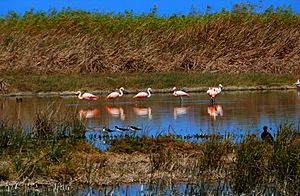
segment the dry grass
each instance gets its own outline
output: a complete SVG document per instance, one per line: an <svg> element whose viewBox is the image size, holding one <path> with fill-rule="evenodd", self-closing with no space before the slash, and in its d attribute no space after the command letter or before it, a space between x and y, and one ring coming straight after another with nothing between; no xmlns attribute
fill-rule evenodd
<svg viewBox="0 0 300 196"><path fill-rule="evenodd" d="M29 13L21 18L15 18L11 16L0 21L0 72L44 73L42 74L63 73L138 72L170 72L179 71L203 73L232 73L255 72L299 74L300 32L300 16L290 13L271 13L267 14L239 13L233 13L223 12L212 15L183 17L177 16L166 18L158 18L151 16L142 17L122 16L111 16L71 11L45 17L40 14L33 15Z"/></svg>

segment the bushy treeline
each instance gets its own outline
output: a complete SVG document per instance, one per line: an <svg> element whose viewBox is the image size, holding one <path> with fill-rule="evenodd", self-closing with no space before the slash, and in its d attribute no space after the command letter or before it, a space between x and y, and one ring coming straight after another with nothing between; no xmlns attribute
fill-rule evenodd
<svg viewBox="0 0 300 196"><path fill-rule="evenodd" d="M181 71L238 73L243 72L299 73L299 54L300 16L289 9L283 8L269 8L261 12L255 12L255 6L248 4L236 4L230 11L222 10L216 13L209 13L209 7L205 13L197 13L192 8L188 15L157 16L155 6L150 13L137 15L130 11L117 14L65 9L60 11L52 10L45 12L35 12L31 10L21 15L11 12L0 19L0 70L7 72L54 73L105 72L118 72L122 71L139 72L158 72Z"/></svg>

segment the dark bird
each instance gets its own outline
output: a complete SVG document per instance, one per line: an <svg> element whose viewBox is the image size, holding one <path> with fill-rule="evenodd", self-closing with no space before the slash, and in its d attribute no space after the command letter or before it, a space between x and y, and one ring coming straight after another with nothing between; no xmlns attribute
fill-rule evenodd
<svg viewBox="0 0 300 196"><path fill-rule="evenodd" d="M108 128L105 127L101 130L104 132L114 132L114 131Z"/></svg>
<svg viewBox="0 0 300 196"><path fill-rule="evenodd" d="M138 131L143 129L133 126L129 126L128 128L132 131Z"/></svg>
<svg viewBox="0 0 300 196"><path fill-rule="evenodd" d="M120 132L128 131L130 129L126 128L123 128L116 126L115 125L116 130Z"/></svg>
<svg viewBox="0 0 300 196"><path fill-rule="evenodd" d="M273 137L268 131L268 127L266 126L264 126L263 129L263 133L261 135L261 139L267 141L271 142L272 144L274 142L274 138Z"/></svg>
<svg viewBox="0 0 300 196"><path fill-rule="evenodd" d="M16 97L16 102L22 102L24 100L20 97Z"/></svg>

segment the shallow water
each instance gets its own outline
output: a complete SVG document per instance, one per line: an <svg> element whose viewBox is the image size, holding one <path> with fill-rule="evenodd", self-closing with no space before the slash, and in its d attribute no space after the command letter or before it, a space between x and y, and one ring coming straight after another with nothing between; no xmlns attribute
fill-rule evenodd
<svg viewBox="0 0 300 196"><path fill-rule="evenodd" d="M0 194L11 195L73 195L84 196L88 195L92 196L109 195L115 196L120 195L145 195L143 196L152 195L233 195L237 194L230 187L227 183L220 182L212 183L206 183L201 181L197 183L172 183L168 185L164 184L140 184L120 185L110 186L94 187L84 186L74 187L62 185L57 185L49 187L7 187L0 189ZM280 195L280 193L275 186L269 185L270 186L262 185L264 186L257 185L257 187L253 187L252 194L269 196L274 195Z"/></svg>
<svg viewBox="0 0 300 196"><path fill-rule="evenodd" d="M7 120L16 123L20 123L25 127L31 127L36 111L49 109L58 111L58 115L64 116L67 113L73 113L86 120L88 128L87 133L88 138L97 138L101 137L101 131L104 126L115 131L115 126L126 128L132 125L143 129L135 132L136 135L141 135L156 136L160 134L172 134L185 136L203 133L208 134L217 133L223 135L233 134L238 138L248 133L251 133L259 135L264 125L270 127L270 131L273 135L279 125L285 123L294 123L295 128L299 128L300 116L300 93L296 91L290 90L288 91L255 91L223 92L218 96L214 105L211 105L209 98L205 93L192 93L190 97L186 98L182 102L171 94L153 94L151 98L138 102L132 99L132 95L126 95L113 102L103 102L104 97L96 101L84 101L78 100L75 96L67 97L23 97L21 102L17 102L15 97L0 98L0 119ZM118 136L123 133L116 132L109 135L113 136Z"/></svg>

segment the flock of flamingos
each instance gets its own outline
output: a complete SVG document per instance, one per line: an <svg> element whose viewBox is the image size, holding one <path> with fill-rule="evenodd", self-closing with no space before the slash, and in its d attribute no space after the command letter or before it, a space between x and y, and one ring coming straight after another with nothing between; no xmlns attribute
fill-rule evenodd
<svg viewBox="0 0 300 196"><path fill-rule="evenodd" d="M223 88L223 87L220 83L218 87L211 87L207 90L207 94L210 96L212 104L213 103L214 103L216 96L220 94L222 92ZM76 94L80 100L98 100L99 98L98 96L90 93L78 91ZM122 87L117 91L112 92L105 97L105 101L113 100L123 96L125 89ZM146 92L140 92L133 96L133 99L140 99L149 98L151 97L152 89L150 88L148 88ZM191 95L190 94L182 90L177 90L177 88L175 86L172 90L175 97L179 97L182 102L183 98L184 97L188 97Z"/></svg>
<svg viewBox="0 0 300 196"><path fill-rule="evenodd" d="M214 104L216 96L218 95L222 92L223 88L222 84L218 84L220 85L217 87L211 87L207 90L207 94L210 96L212 104L213 102ZM78 91L76 94L80 100L97 100L100 98L99 97L93 94L85 92ZM122 86L118 91L112 92L105 97L105 101L107 101L111 99L113 100L119 97L122 97L124 93L125 90ZM148 88L146 92L140 92L133 96L133 99L140 99L149 98L151 97L152 89L150 88ZM172 90L175 97L180 97L181 102L184 99L181 97L188 97L191 95L190 94L182 90L177 90L177 89L175 86ZM300 80L298 79L294 84L299 90L300 88Z"/></svg>
<svg viewBox="0 0 300 196"><path fill-rule="evenodd" d="M216 97L221 93L224 88L220 83L218 87L210 87L206 92L210 97L212 104L214 104ZM207 108L209 115L214 117L214 121L218 115L223 115L222 106L218 105L212 105ZM105 101L114 100L118 98L123 96L125 90L122 86L121 88L115 91L108 94L104 99ZM105 106L105 109L110 113L115 116L116 115L122 119L120 120L125 120L125 115L122 108L112 108L108 106ZM90 93L78 91L76 94L80 100L98 100L99 98L98 96ZM149 119L152 119L151 112L151 108L137 108L133 107L134 111L137 115L143 115L141 116L149 115ZM182 102L184 97L188 97L191 95L183 90L178 90L175 86L172 90L174 96L180 98L180 102ZM143 99L151 97L152 89L148 87L147 91L138 93L131 98L135 99ZM176 119L178 114L179 115L182 113L186 113L186 108L174 108L174 119ZM99 111L97 109L94 111L87 111L83 110L79 113L89 119L89 115L94 116L94 113ZM133 130L140 130L139 128L132 126L129 128L124 128L124 130L121 128L116 126L116 131ZM300 90L300 80L293 84ZM105 127L103 130L106 131L113 131ZM87 112L93 112L90 114L84 114Z"/></svg>

